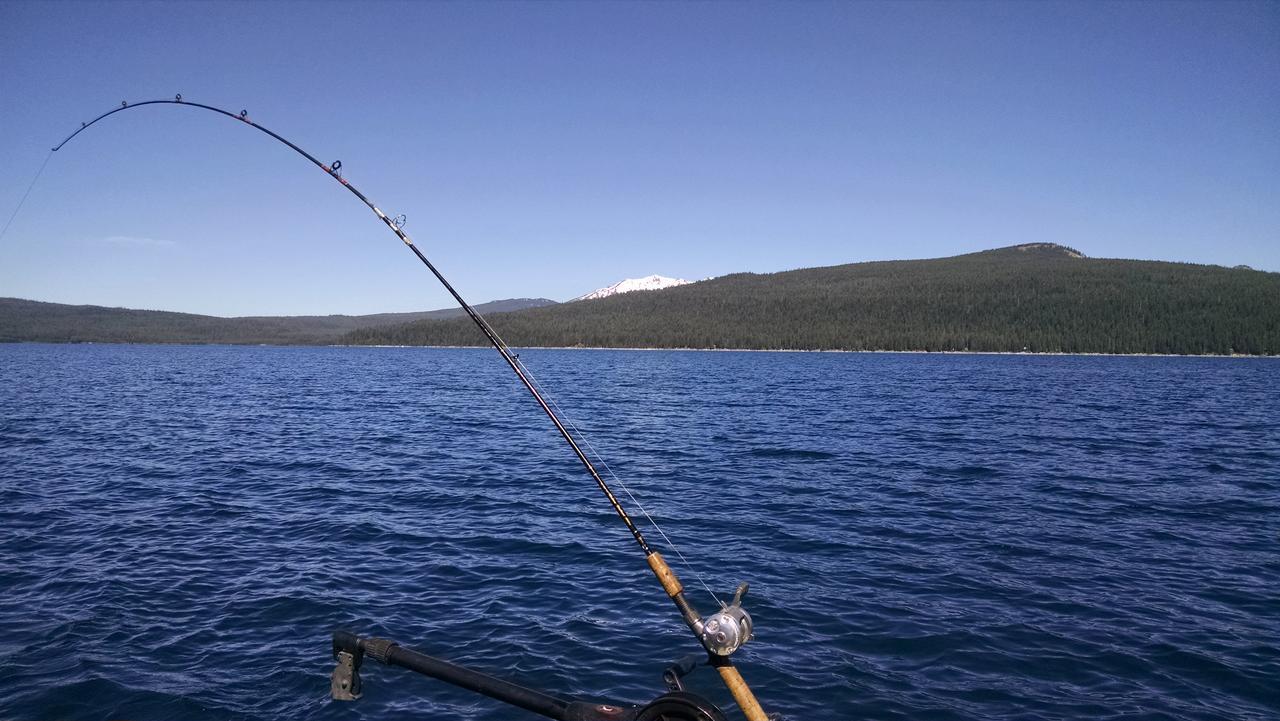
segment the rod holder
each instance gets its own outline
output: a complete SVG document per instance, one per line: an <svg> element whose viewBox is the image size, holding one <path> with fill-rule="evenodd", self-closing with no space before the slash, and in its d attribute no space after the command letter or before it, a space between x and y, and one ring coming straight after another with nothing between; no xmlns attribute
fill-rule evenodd
<svg viewBox="0 0 1280 721"><path fill-rule="evenodd" d="M333 633L333 655L336 665L331 678L331 695L334 700L357 700L363 693L360 671L365 656L389 666L397 666L457 686L558 721L634 721L641 709L633 705L564 699L406 648L393 641L376 638L362 638L350 631L340 630Z"/></svg>

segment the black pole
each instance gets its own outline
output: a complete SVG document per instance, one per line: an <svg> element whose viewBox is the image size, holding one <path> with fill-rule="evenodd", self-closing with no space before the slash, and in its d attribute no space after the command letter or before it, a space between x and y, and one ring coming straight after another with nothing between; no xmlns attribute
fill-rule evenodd
<svg viewBox="0 0 1280 721"><path fill-rule="evenodd" d="M282 136L250 120L246 109L237 114L212 106L183 100L180 94L173 100L153 100L130 104L126 102L86 123L51 150L57 151L84 130L109 116L127 109L147 105L184 105L211 111L242 122L266 134L290 148L330 175L364 203L401 241L405 243L454 298L517 375L603 492L644 553L652 570L677 607L686 623L705 647L707 643L701 634L701 617L684 596L683 587L660 554L652 549L608 485L580 447L576 440L538 390L523 365L480 314L471 307L419 249L401 227L401 223L389 217L362 193L340 175L340 161L326 165ZM725 663L719 670L735 699L751 721L763 721L765 714L739 674L725 658Z"/></svg>
<svg viewBox="0 0 1280 721"><path fill-rule="evenodd" d="M247 111L243 110L238 114L212 106L184 100L179 94L174 100L151 100L131 104L126 102L86 123L53 148L55 152L84 130L109 116L127 109L148 105L181 105L211 111L242 122L266 134L297 152L343 185L381 219L396 236L409 247L418 258L435 276L501 355L535 399L605 495L647 557L654 553L638 528L622 506L616 496L586 455L565 425L538 391L520 362L479 313L475 311L417 247L396 221L389 217L353 185L339 174L340 162L327 165L282 136L249 119Z"/></svg>

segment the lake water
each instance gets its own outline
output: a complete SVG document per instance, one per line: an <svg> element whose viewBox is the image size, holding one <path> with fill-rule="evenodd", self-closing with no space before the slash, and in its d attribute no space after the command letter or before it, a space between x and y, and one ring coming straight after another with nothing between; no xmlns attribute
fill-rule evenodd
<svg viewBox="0 0 1280 721"><path fill-rule="evenodd" d="M1277 719L1280 706L1280 360L1256 359L527 350L523 357L719 595L747 579L757 638L734 657L766 708L793 720L914 719ZM642 702L660 693L663 667L697 649L624 528L532 401L492 350L6 345L0 356L0 719L504 719L537 718L398 669L365 664L366 697L348 705L327 700L330 633L338 627L381 636L562 694ZM702 668L688 685L728 705L713 672ZM692 572L676 565L699 606L712 606Z"/></svg>

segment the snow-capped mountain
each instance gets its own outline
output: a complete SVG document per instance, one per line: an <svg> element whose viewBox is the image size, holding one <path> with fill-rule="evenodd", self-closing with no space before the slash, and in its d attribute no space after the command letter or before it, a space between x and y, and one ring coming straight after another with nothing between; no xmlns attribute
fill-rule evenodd
<svg viewBox="0 0 1280 721"><path fill-rule="evenodd" d="M628 292L656 290L688 284L690 281L656 275L651 275L646 277L637 279L626 279L612 285L598 289L584 295L574 298L569 302L584 300L602 298Z"/></svg>

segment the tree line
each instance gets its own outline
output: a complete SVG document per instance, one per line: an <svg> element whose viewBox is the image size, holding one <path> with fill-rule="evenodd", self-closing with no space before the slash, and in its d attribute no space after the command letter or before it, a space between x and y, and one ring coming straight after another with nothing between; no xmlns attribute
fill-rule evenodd
<svg viewBox="0 0 1280 721"><path fill-rule="evenodd" d="M763 274L741 273L680 287L493 315L488 322L513 346L936 351L1204 354L1280 354L1280 274L1180 263L1085 258L1071 249L1049 244L1031 244L942 259L864 263ZM341 338L343 343L399 345L484 345L487 341L467 319L431 320L354 330Z"/></svg>

